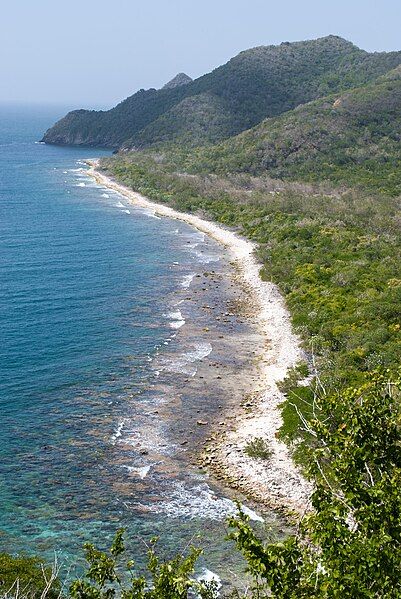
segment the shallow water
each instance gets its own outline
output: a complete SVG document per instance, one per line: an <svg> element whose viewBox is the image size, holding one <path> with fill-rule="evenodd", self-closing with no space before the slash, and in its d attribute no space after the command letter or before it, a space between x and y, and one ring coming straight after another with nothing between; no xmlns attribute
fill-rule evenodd
<svg viewBox="0 0 401 599"><path fill-rule="evenodd" d="M181 441L196 405L213 411L208 393L189 392L184 399L181 391L186 381L195 380L199 366L213 354L213 341L189 320L196 318L196 309L182 306L199 273L212 268L222 272L227 266L220 247L182 222L156 218L152 211L134 208L122 196L94 184L86 175L83 159L107 153L90 149L58 148L35 143L59 115L56 110L0 109L0 404L3 424L0 429L0 551L52 554L57 549L64 564L77 561L82 543L89 539L104 546L119 526L126 526L132 552L140 563L144 550L141 540L159 535L167 553L183 549L191 539L208 547L204 567L214 570L238 569L238 559L224 539L224 517L235 509L232 500L189 463L187 441ZM193 436L202 435L194 427Z"/></svg>

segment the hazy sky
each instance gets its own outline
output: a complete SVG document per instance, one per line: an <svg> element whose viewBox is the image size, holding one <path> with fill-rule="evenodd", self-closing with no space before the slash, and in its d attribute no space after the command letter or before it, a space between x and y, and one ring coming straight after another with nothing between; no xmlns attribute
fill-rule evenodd
<svg viewBox="0 0 401 599"><path fill-rule="evenodd" d="M0 102L29 102L88 107L110 106L141 88L159 87L181 70L194 78L211 70L242 50L250 47L318 37L332 33L343 36L368 51L401 50L401 0L211 0L2 0L0 27Z"/></svg>

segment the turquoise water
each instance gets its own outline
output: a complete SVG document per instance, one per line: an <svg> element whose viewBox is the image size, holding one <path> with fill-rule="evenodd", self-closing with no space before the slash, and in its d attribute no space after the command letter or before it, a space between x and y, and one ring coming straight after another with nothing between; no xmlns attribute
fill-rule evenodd
<svg viewBox="0 0 401 599"><path fill-rule="evenodd" d="M58 148L35 143L64 110L0 108L0 412L0 551L52 554L57 549L64 563L77 561L82 543L89 539L104 546L119 526L126 526L135 558L144 554L142 540L159 534L167 551L178 551L196 534L211 547L204 565L216 569L221 562L231 563L231 548L224 541L224 518L233 505L195 469L189 472L183 451L169 428L169 420L158 415L160 405L174 392L174 385L195 374L197 361L210 354L211 346L205 339L186 337L183 346L177 333L186 328L179 308L195 274L211 264L219 265L221 250L190 227L129 206L121 196L95 185L86 175L83 159L107 153L90 149ZM186 420L182 405L171 417ZM188 398L189 411L197 400Z"/></svg>

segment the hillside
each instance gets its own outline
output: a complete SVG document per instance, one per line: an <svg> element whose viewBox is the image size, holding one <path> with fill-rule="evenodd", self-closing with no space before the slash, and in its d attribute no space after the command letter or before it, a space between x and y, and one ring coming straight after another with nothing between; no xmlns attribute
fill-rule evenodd
<svg viewBox="0 0 401 599"><path fill-rule="evenodd" d="M45 133L43 141L56 144L99 146L114 148L125 147L141 147L168 142L178 142L190 145L198 145L225 139L256 125L266 118L279 115L296 107L331 93L337 93L369 82L401 64L401 52L369 54L335 35L315 40L282 44L278 46L263 46L243 51L224 65L193 81L186 77L183 85L168 84L164 89L141 90L108 111L92 111L80 110L71 112Z"/></svg>
<svg viewBox="0 0 401 599"><path fill-rule="evenodd" d="M277 118L267 119L253 129L212 148L199 151L193 163L196 169L211 172L247 172L257 175L265 173L275 177L312 181L327 180L343 184L361 184L375 190L396 195L401 193L401 178L400 174L401 158L401 66L367 85L306 104Z"/></svg>

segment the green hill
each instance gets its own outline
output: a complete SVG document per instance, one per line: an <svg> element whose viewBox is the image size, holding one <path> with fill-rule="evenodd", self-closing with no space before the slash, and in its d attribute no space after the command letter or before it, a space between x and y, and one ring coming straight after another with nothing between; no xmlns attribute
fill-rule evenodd
<svg viewBox="0 0 401 599"><path fill-rule="evenodd" d="M162 142L177 142L195 145L221 140L237 134L261 122L265 118L279 115L296 107L333 92L337 93L369 82L401 64L401 53L367 53L347 41L335 36L329 36L321 39L292 43L284 43L278 46L263 46L244 51L224 65L193 81L179 79L185 84L169 86L159 90L141 90L109 111L92 111L80 110L71 112L46 132L43 139L46 143L111 147L143 147Z"/></svg>
<svg viewBox="0 0 401 599"><path fill-rule="evenodd" d="M265 120L254 128L216 146L199 151L194 162L196 169L219 172L248 172L254 174L266 173L274 177L312 181L327 180L346 185L359 184L375 190L396 195L401 193L401 67L397 67L374 82L338 95L332 95L299 107L292 111L278 117Z"/></svg>

